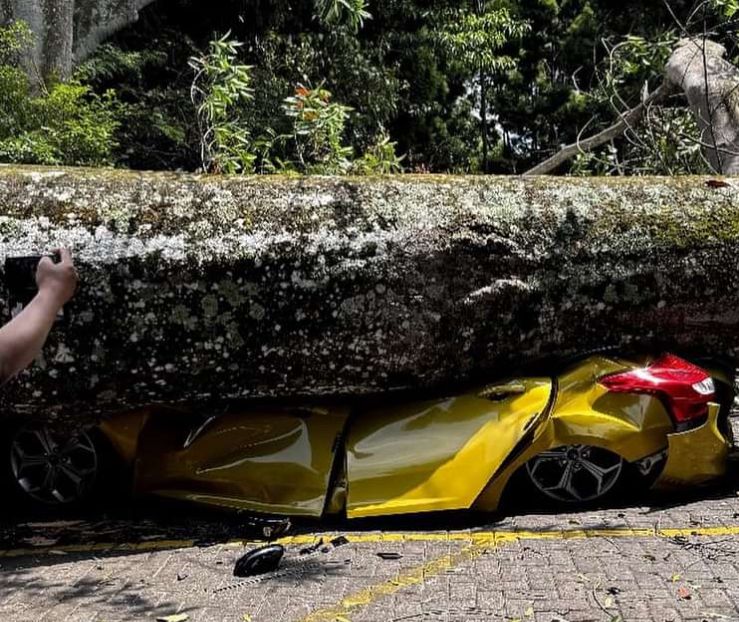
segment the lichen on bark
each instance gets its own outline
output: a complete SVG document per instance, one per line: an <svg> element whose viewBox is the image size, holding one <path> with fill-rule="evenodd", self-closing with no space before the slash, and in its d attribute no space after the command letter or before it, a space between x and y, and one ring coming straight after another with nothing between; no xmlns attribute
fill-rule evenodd
<svg viewBox="0 0 739 622"><path fill-rule="evenodd" d="M81 288L69 311L69 324L55 329L40 360L4 391L5 411L90 420L99 414L153 401L217 401L266 396L362 393L463 382L509 372L513 365L536 357L606 346L686 348L735 355L738 313L739 191L732 185L716 188L697 177L614 179L418 176L351 178L215 177L106 170L0 167L0 258L37 253L59 245L71 245L79 265ZM9 314L6 291L3 312Z"/></svg>

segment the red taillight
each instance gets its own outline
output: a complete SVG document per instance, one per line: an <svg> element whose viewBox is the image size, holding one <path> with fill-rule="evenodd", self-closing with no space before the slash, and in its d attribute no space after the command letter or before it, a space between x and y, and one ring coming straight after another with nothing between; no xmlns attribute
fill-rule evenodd
<svg viewBox="0 0 739 622"><path fill-rule="evenodd" d="M715 389L713 381L708 373L699 367L674 355L666 354L655 360L647 367L614 374L602 378L598 381L610 391L625 393L645 393L657 395L666 401L676 422L681 423L705 416L708 411L708 403L715 398Z"/></svg>

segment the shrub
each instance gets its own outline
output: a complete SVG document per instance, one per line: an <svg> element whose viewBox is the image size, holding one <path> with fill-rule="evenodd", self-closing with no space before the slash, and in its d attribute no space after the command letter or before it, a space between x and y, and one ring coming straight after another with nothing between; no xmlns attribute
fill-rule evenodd
<svg viewBox="0 0 739 622"><path fill-rule="evenodd" d="M31 40L26 27L15 23L0 29L0 161L15 163L61 165L80 165L99 166L112 164L112 154L116 145L115 133L119 125L117 118L119 108L114 92L108 91L102 96L94 94L89 87L76 82L41 85L39 93L34 92L27 76L18 65L16 56Z"/></svg>
<svg viewBox="0 0 739 622"><path fill-rule="evenodd" d="M192 100L197 109L201 148L202 168L208 172L229 174L252 171L256 156L252 151L248 128L243 115L243 104L252 99L250 66L237 63L238 51L242 44L229 38L230 32L222 37L211 42L208 54L191 58L190 65L196 72L192 87Z"/></svg>

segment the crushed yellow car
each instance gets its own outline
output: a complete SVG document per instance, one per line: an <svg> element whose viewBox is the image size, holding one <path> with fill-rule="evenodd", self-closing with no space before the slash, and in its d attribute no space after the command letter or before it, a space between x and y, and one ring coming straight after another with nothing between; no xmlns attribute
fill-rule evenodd
<svg viewBox="0 0 739 622"><path fill-rule="evenodd" d="M733 379L670 354L654 357L591 356L553 374L508 379L455 394L422 399L382 399L297 405L273 404L218 415L157 406L113 416L95 428L64 438L46 428L23 423L10 432L7 471L20 498L46 504L75 504L106 485L104 466L113 459L131 476L133 492L262 514L319 517L334 513L352 518L460 509L497 510L508 487L524 484L543 498L563 503L583 503L605 498L631 477L655 487L699 485L723 475L731 442L728 414L733 398Z"/></svg>

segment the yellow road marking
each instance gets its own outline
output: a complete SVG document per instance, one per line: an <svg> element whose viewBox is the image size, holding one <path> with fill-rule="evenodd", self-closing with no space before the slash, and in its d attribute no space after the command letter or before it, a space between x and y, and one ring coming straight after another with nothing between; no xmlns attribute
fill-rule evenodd
<svg viewBox="0 0 739 622"><path fill-rule="evenodd" d="M380 598L391 595L398 591L410 586L420 584L433 577L452 569L461 563L469 561L482 554L486 547L478 543L472 543L460 551L442 556L422 565L401 572L394 578L379 584L371 586L346 597L333 606L315 611L302 618L299 622L335 622L339 620L349 620L348 616L358 609L365 607Z"/></svg>
<svg viewBox="0 0 739 622"><path fill-rule="evenodd" d="M414 540L435 541L439 542L464 540L470 542L461 551L435 559L426 564L402 571L394 578L366 588L348 596L331 606L312 612L298 622L350 622L350 616L379 599L391 595L408 586L422 583L429 579L477 557L490 548L524 540L552 540L625 537L636 538L654 537L667 538L697 536L739 535L739 526L713 526L707 527L655 529L636 529L628 528L539 531L496 531L437 533L386 534L380 533L347 536L351 542L392 542ZM298 536L282 540L292 543L302 543L306 536Z"/></svg>
<svg viewBox="0 0 739 622"><path fill-rule="evenodd" d="M658 537L668 538L698 536L739 536L739 525L723 526L699 526L679 528L615 528L556 530L549 531L497 530L446 532L380 532L343 534L351 543L454 542L484 545L492 545L523 540L557 540L595 538L635 538ZM51 555L63 553L110 552L141 552L193 547L197 542L192 539L168 539L121 543L108 542L20 548L0 550L0 557L16 557L28 555ZM277 542L284 545L299 545L312 544L319 538L329 539L340 534L335 532L296 535L280 538ZM221 546L245 546L259 543L248 540L235 539L220 543Z"/></svg>
<svg viewBox="0 0 739 622"><path fill-rule="evenodd" d="M449 532L379 532L344 534L351 543L445 542L465 544L461 550L438 557L425 564L401 571L394 578L363 589L326 608L313 611L299 622L324 622L349 621L349 616L377 600L395 593L407 587L420 584L479 556L490 548L526 540L561 540L595 538L657 538L729 536L739 536L739 525L724 526L699 526L679 528L615 528L555 530L550 531L496 530ZM26 556L102 552L108 553L141 552L193 547L197 541L190 539L175 540L157 540L123 543L93 543L0 550L0 558ZM319 533L284 537L277 541L285 545L313 544L320 537L327 539L339 534L331 533ZM242 540L230 540L219 545L228 547L253 545L258 543Z"/></svg>

